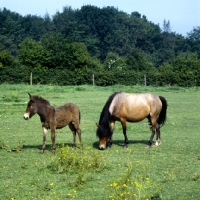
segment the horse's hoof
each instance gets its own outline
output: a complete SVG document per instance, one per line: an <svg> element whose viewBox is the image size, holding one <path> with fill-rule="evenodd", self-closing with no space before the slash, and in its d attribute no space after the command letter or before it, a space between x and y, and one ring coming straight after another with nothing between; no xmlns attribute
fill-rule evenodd
<svg viewBox="0 0 200 200"><path fill-rule="evenodd" d="M152 146L149 145L147 145L146 148L148 149Z"/></svg>
<svg viewBox="0 0 200 200"><path fill-rule="evenodd" d="M111 147L112 146L107 146L106 149L110 149Z"/></svg>
<svg viewBox="0 0 200 200"><path fill-rule="evenodd" d="M129 147L126 145L123 146L124 150L125 149Z"/></svg>

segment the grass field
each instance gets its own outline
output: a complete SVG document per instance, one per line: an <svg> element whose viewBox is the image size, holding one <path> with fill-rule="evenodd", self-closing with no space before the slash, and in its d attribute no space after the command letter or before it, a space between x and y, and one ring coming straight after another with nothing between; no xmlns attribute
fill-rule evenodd
<svg viewBox="0 0 200 200"><path fill-rule="evenodd" d="M94 200L117 199L183 199L199 199L200 195L200 93L200 88L159 87L122 86L118 85L110 87L82 86L48 86L38 85L34 86L24 85L5 85L0 85L0 178L0 199L4 200L41 199L47 200L54 199L89 199ZM146 144L150 136L150 132L147 120L137 123L127 123L128 131L129 145L128 149L123 149L123 137L121 125L116 123L113 139L113 145L111 149L103 151L98 150L98 140L96 136L96 123L99 119L100 113L108 97L115 91L123 91L131 93L151 92L165 97L168 102L167 122L161 129L161 135L162 145L156 148L145 149ZM47 138L47 147L44 154L39 154L42 142L42 132L40 118L36 115L28 121L23 120L23 116L28 98L28 93L41 96L49 100L52 105L58 106L68 102L72 102L78 105L81 111L81 126L84 149L76 148L75 150L71 148L73 139L68 127L58 130L56 136L57 149L55 155L51 153L50 131Z"/></svg>

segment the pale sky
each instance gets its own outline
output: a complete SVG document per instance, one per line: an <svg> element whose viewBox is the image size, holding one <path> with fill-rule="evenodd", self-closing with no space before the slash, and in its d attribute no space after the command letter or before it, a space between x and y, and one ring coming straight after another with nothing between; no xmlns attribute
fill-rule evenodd
<svg viewBox="0 0 200 200"><path fill-rule="evenodd" d="M84 5L92 5L101 8L109 6L113 6L121 11L131 14L131 12L137 11L142 15L146 16L148 20L156 24L159 24L162 29L164 18L167 22L169 19L171 27L171 31L182 34L183 36L187 36L187 32L188 33L193 30L194 27L200 26L200 0L83 0L28 0L0 0L0 9L6 8L11 11L16 12L24 16L28 14L35 15L43 17L47 13L51 16L55 14L57 11L62 12L64 6L70 6L74 9L80 9Z"/></svg>

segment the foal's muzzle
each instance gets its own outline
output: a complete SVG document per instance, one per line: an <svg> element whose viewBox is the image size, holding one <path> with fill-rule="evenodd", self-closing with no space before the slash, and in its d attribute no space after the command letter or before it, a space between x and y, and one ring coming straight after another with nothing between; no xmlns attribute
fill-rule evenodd
<svg viewBox="0 0 200 200"><path fill-rule="evenodd" d="M29 114L27 113L24 114L24 119L27 120L29 119Z"/></svg>

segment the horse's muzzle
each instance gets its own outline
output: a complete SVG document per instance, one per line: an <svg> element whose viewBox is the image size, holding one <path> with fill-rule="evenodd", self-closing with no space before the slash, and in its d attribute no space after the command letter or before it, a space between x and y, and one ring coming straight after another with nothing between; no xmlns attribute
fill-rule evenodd
<svg viewBox="0 0 200 200"><path fill-rule="evenodd" d="M99 145L99 150L105 150L106 148L106 144L103 144Z"/></svg>
<svg viewBox="0 0 200 200"><path fill-rule="evenodd" d="M101 147L99 147L99 150L105 150L105 148Z"/></svg>

